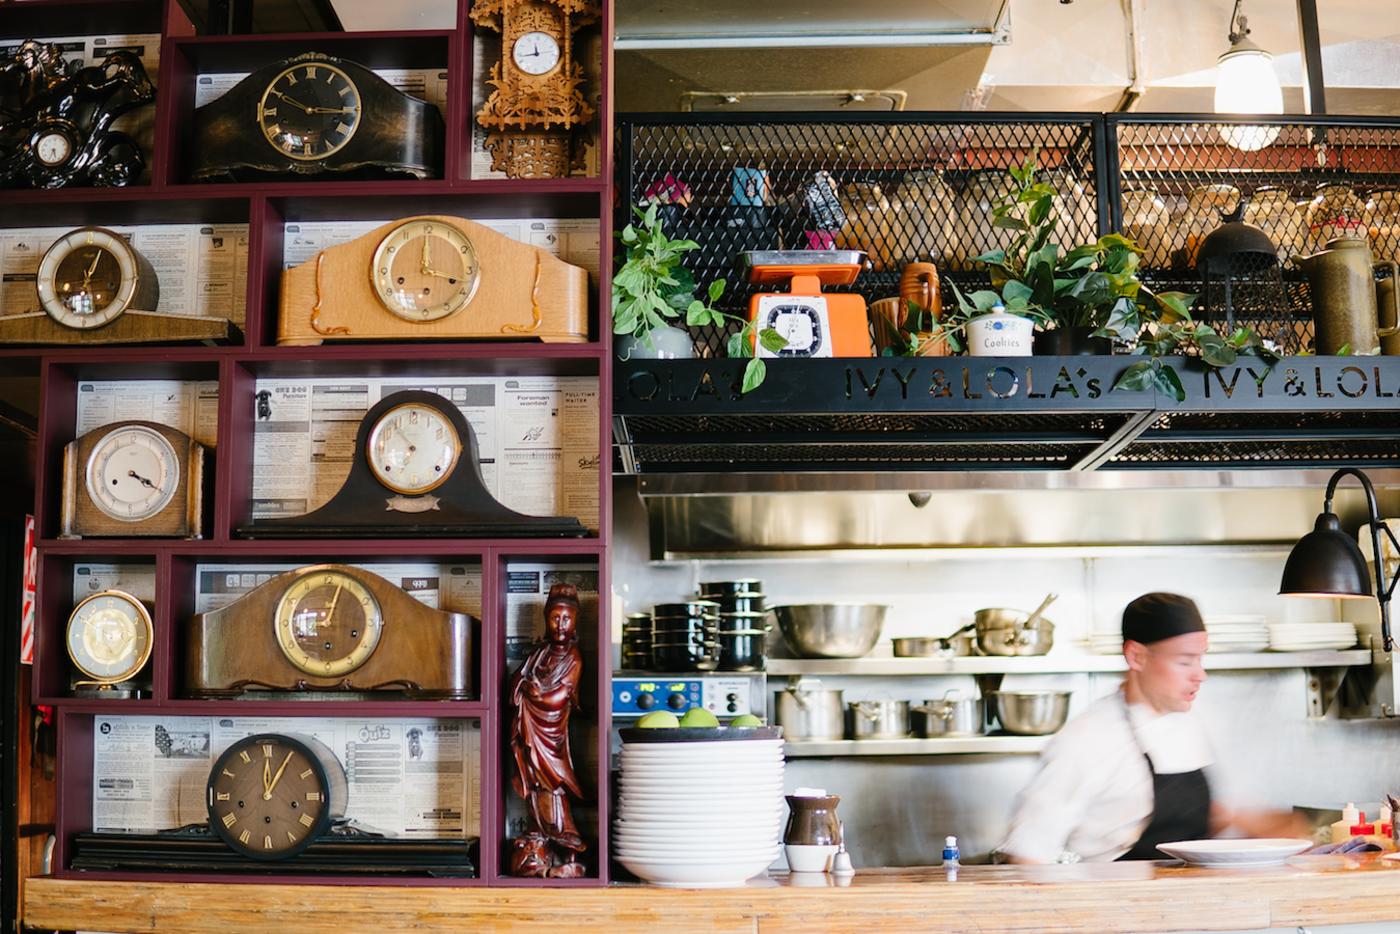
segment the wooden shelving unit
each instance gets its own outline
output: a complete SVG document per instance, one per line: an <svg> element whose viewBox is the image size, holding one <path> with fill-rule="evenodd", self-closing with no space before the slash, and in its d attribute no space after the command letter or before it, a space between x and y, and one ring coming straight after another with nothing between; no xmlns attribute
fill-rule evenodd
<svg viewBox="0 0 1400 934"><path fill-rule="evenodd" d="M505 647L506 577L513 565L551 560L597 566L601 621L607 621L610 477L598 468L599 532L577 540L455 539L288 541L238 539L233 531L251 517L254 410L252 387L258 378L567 376L594 379L598 388L598 462L606 466L611 434L611 363L608 319L612 216L610 135L600 133L599 176L550 180L474 179L469 176L473 126L471 0L459 0L455 30L279 35L199 36L177 0L31 0L0 6L0 41L63 35L145 32L161 34L153 152L146 153L150 180L127 188L0 191L0 226L7 228L93 224L248 223L249 231L245 318L241 342L227 346L0 348L0 368L38 374L42 392L35 515L40 542L34 701L57 708L58 745L55 874L59 879L120 881L252 881L404 884L371 877L161 875L79 873L68 869L74 834L92 828L93 730L99 717L125 715L250 715L308 717L439 717L479 722L481 734L481 849L478 879L410 879L408 884L468 886L561 884L505 878L506 812L510 770ZM193 611L193 572L202 564L407 559L445 559L481 568L482 606L477 671L478 697L467 701L203 701L182 696L177 623ZM562 218L597 222L602 275L592 284L588 342L568 345L528 343L419 343L277 347L275 337L285 224L296 221L387 220L427 212L486 218ZM247 70L304 51L323 51L375 67L441 67L449 73L443 160L438 177L420 181L309 181L297 183L197 184L185 180L196 79L203 73ZM74 437L78 381L160 379L218 381L217 440L202 540L135 539L58 540L63 445ZM74 564L98 559L153 564L156 583L151 697L133 701L73 698L62 631L71 607ZM576 734L575 764L593 797L580 819L590 843L589 877L568 885L598 886L607 882L609 675L607 623L585 620L585 694ZM599 127L611 126L611 55L604 52ZM602 35L612 35L612 4L603 0Z"/></svg>

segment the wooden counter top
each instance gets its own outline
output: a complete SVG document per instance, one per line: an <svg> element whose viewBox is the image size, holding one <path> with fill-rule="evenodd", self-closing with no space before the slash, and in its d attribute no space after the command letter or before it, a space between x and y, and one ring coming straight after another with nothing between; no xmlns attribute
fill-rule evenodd
<svg viewBox="0 0 1400 934"><path fill-rule="evenodd" d="M906 932L1154 932L1186 929L1227 930L1400 920L1400 864L1373 856L1298 857L1282 867L1250 870L1193 869L1173 863L1119 863L1064 866L965 866L951 882L941 868L860 869L847 886L821 875L809 879L778 874L737 889L682 890L623 884L601 889L452 888L448 887L114 882L79 879L34 878L25 882L24 923L46 929L95 928L112 932L179 931L191 934L266 931L288 934L346 934L403 930L427 931L560 932L653 930L663 926L666 932Z"/></svg>

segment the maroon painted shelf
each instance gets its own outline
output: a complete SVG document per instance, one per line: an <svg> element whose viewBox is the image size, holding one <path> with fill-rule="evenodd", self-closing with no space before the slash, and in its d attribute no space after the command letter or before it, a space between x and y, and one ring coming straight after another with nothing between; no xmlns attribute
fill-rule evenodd
<svg viewBox="0 0 1400 934"><path fill-rule="evenodd" d="M588 341L569 345L520 342L358 344L282 347L274 344L286 225L314 221L388 220L416 213L446 213L471 218L568 218L598 224L601 270L611 270L611 132L600 133L599 175L558 179L471 178L473 48L467 0L459 0L455 30L198 37L179 0L25 0L0 4L0 39L146 31L162 35L149 184L128 187L0 191L0 228L43 226L246 223L250 232L245 322L238 340L215 346L0 348L0 372L37 375L41 388L35 516L40 536L33 700L59 711L55 875L96 880L263 882L444 886L596 886L608 882L609 599L611 370L608 276L592 281ZM77 873L67 869L73 835L92 826L93 733L97 719L124 715L340 717L436 717L476 721L482 733L480 878L211 874ZM259 378L409 376L574 376L598 380L599 532L581 539L358 539L326 541L243 540L232 533L246 518L252 491L252 385ZM372 559L448 559L481 568L482 587L476 659L479 699L460 701L388 700L199 700L180 697L179 622L193 610L193 576L200 564ZM421 180L192 183L184 175L196 81L201 74L243 70L313 49L373 67L442 67L448 75L441 177ZM587 676L574 758L584 784L597 794L579 813L594 841L589 879L525 880L504 876L510 766L505 633L508 571L521 562L589 563L598 569L600 608L584 649ZM83 380L218 380L220 397L204 538L192 540L134 538L57 540L62 450L76 435L77 391ZM74 600L74 566L89 561L154 565L156 588L150 697L132 700L72 697L62 632ZM611 42L604 41L600 126L611 128ZM603 36L612 36L612 3L604 0Z"/></svg>

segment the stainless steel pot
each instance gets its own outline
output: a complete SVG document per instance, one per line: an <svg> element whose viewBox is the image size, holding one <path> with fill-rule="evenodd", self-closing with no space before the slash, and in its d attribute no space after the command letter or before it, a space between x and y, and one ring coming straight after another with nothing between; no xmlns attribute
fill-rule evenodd
<svg viewBox="0 0 1400 934"><path fill-rule="evenodd" d="M942 699L926 700L921 704L911 708L915 714L913 724L915 734L927 738L982 735L984 727L983 701L979 698L962 696L958 690L949 690Z"/></svg>
<svg viewBox="0 0 1400 934"><path fill-rule="evenodd" d="M888 605L847 603L776 606L772 609L787 644L799 658L858 658L868 653L878 640Z"/></svg>
<svg viewBox="0 0 1400 934"><path fill-rule="evenodd" d="M839 740L844 738L844 707L842 690L821 690L819 682L798 680L790 688L775 693L775 712L777 724L784 728L784 739L789 742L821 740Z"/></svg>
<svg viewBox="0 0 1400 934"><path fill-rule="evenodd" d="M988 692L986 696L993 707L1002 728L1011 733L1021 735L1044 735L1056 732L1063 726L1067 718L1071 691L1041 690L1003 691Z"/></svg>
<svg viewBox="0 0 1400 934"><path fill-rule="evenodd" d="M1042 617L1030 623L1030 615L1024 611L1005 608L988 608L979 610L975 614L976 643L980 653L991 656L1034 656L1047 654L1053 645L1054 623Z"/></svg>
<svg viewBox="0 0 1400 934"><path fill-rule="evenodd" d="M905 738L909 736L910 720L910 702L903 700L877 699L852 702L848 705L850 725L850 737L856 740Z"/></svg>
<svg viewBox="0 0 1400 934"><path fill-rule="evenodd" d="M893 652L894 657L927 657L946 658L974 655L974 637L971 632L947 637L916 637L896 638L892 640Z"/></svg>

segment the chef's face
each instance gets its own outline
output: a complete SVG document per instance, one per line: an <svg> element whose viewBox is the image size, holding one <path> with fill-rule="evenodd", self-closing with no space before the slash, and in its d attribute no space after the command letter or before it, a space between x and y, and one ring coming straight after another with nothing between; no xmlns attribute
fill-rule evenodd
<svg viewBox="0 0 1400 934"><path fill-rule="evenodd" d="M1209 645L1206 632L1191 632L1146 645L1135 642L1125 643L1125 654L1130 668L1137 673L1139 686L1146 700L1160 713L1188 711L1206 677L1202 659Z"/></svg>

